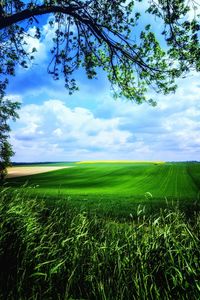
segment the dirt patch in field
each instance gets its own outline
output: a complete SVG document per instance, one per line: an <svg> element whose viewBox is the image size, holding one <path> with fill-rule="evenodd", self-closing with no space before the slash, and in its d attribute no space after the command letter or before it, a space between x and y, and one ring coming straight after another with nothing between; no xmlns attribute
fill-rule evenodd
<svg viewBox="0 0 200 300"><path fill-rule="evenodd" d="M55 166L27 166L23 167L12 167L7 169L8 173L7 178L10 178L24 176L36 174L43 173L51 171L53 171L61 169L73 167L71 166L61 166L63 167Z"/></svg>

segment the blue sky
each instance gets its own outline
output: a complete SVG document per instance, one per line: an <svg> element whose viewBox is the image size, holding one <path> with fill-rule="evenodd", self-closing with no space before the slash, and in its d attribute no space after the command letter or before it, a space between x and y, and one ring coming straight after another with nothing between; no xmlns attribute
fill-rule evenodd
<svg viewBox="0 0 200 300"><path fill-rule="evenodd" d="M167 161L200 160L200 75L192 71L186 79L179 79L177 93L165 96L156 94L149 90L149 94L157 101L157 107L152 107L146 104L139 105L122 99L115 101L112 97L109 83L106 78L106 74L100 72L98 80L88 80L82 72L77 73L76 77L80 90L70 97L64 86L64 80L55 81L46 72L49 59L49 51L52 40L53 32L48 25L42 24L43 40L39 41L31 38L27 39L29 48L37 47L36 58L33 65L27 70L18 68L15 77L10 79L10 83L7 91L9 98L18 100L23 104L19 113L20 119L11 123L12 130L10 140L15 152L13 160L18 162L49 161L106 160L162 160Z"/></svg>

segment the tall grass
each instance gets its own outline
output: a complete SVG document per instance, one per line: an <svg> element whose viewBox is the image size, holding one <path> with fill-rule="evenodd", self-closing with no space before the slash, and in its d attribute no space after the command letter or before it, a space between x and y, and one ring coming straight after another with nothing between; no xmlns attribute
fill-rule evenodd
<svg viewBox="0 0 200 300"><path fill-rule="evenodd" d="M0 224L1 228L0 243L0 299L34 300L45 299L100 299L104 300L133 299L199 299L200 289L200 245L199 241L200 225L200 214L194 212L189 221L178 208L170 209L161 209L157 215L146 216L144 207L138 207L136 218L130 216L130 222L123 223L113 220L99 217L75 210L63 205L48 207L43 203L30 197L27 189L17 192L11 193L9 189L5 189L1 192L0 211Z"/></svg>

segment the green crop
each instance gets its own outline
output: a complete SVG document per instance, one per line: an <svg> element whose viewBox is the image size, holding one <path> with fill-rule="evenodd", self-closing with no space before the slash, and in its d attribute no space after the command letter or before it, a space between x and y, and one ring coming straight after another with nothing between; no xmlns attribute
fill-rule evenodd
<svg viewBox="0 0 200 300"><path fill-rule="evenodd" d="M11 300L17 299L24 300L57 299L61 300L74 299L103 299L107 300L130 299L199 299L200 289L199 279L200 269L200 244L199 240L200 226L200 216L198 212L194 211L190 214L189 218L175 206L159 210L156 214L146 215L145 206L138 206L135 215L130 215L126 222L113 218L92 214L88 211L81 211L68 206L67 202L62 202L52 205L39 201L31 196L28 188L23 188L19 191L8 188L1 191L0 198L0 227L1 231L0 240L0 299Z"/></svg>
<svg viewBox="0 0 200 300"><path fill-rule="evenodd" d="M61 202L71 202L72 205L84 209L117 216L128 216L130 213L135 214L137 206L140 204L145 205L147 210L153 211L165 206L166 201L177 203L185 209L186 206L192 209L199 202L200 180L200 163L194 163L134 163L122 162L108 163L105 162L101 163L94 163L74 164L74 167L41 174L10 179L7 184L15 189L26 183L31 194L52 203Z"/></svg>

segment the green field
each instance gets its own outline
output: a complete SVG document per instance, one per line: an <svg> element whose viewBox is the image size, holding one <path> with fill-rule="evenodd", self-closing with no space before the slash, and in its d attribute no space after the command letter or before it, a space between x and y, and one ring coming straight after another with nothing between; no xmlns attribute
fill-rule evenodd
<svg viewBox="0 0 200 300"><path fill-rule="evenodd" d="M71 163L72 168L64 169L30 176L18 177L7 180L0 192L0 266L0 300L41 300L45 299L66 300L148 300L169 300L174 299L199 300L200 287L199 283L200 265L200 216L199 201L200 179L200 163L192 163L108 162L98 163ZM63 166L70 163L58 163Z"/></svg>
<svg viewBox="0 0 200 300"><path fill-rule="evenodd" d="M8 184L13 187L20 187L26 183L29 188L29 193L37 194L40 197L56 202L56 200L69 201L74 205L83 208L96 209L100 211L124 214L131 213L140 203L150 207L154 206L161 207L164 203L173 201L185 205L193 203L199 200L200 182L200 163L164 163L136 162L138 163L125 162L117 163L105 162L103 163L77 163L71 164L71 168L65 169L29 176L15 178L8 180ZM66 166L70 165L66 162ZM65 165L64 163L59 165Z"/></svg>

